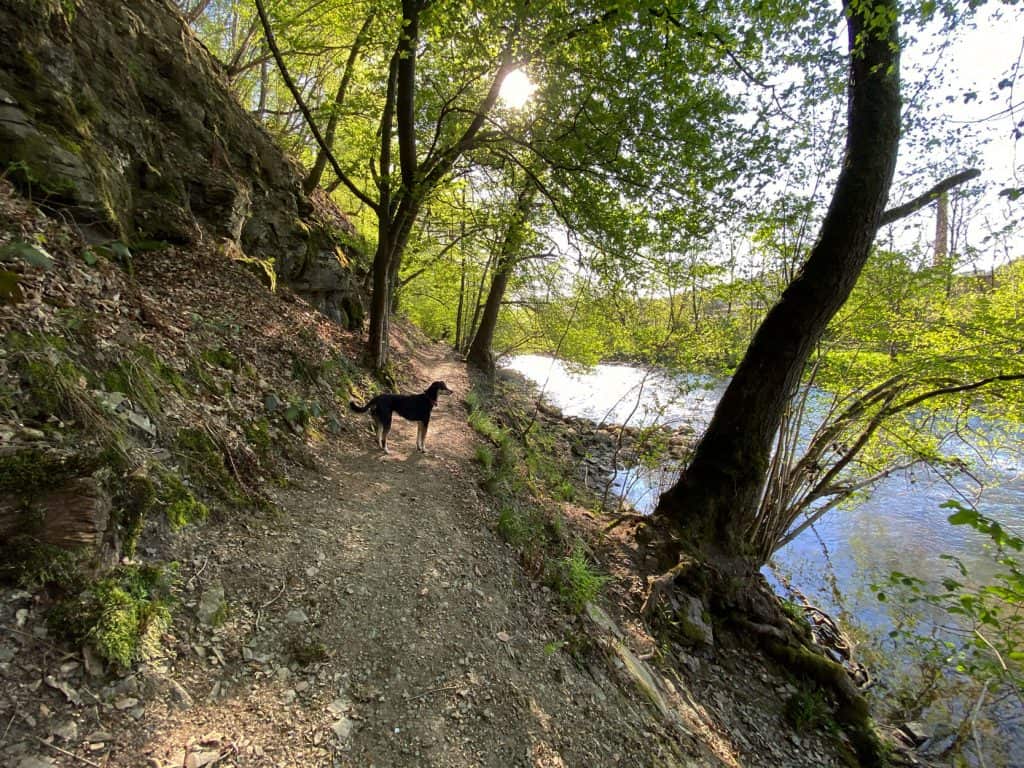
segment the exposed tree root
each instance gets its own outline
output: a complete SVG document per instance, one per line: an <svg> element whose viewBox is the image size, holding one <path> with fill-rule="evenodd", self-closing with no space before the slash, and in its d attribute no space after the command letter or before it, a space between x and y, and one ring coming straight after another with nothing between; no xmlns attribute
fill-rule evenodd
<svg viewBox="0 0 1024 768"><path fill-rule="evenodd" d="M808 677L824 688L835 693L838 703L837 718L850 737L860 765L870 768L880 768L886 765L886 752L875 730L866 699L862 696L845 670L841 665L810 649L765 637L762 643L767 652L793 672Z"/></svg>
<svg viewBox="0 0 1024 768"><path fill-rule="evenodd" d="M837 705L835 716L848 735L855 751L858 764L872 768L886 765L886 751L874 728L867 702L843 665L828 657L813 641L810 629L806 624L792 620L781 608L779 601L756 569L742 568L731 562L719 567L704 560L682 555L674 567L648 581L648 592L643 608L643 616L650 624L680 603L676 593L683 592L700 597L711 614L726 620L747 637L756 639L766 653L797 676L807 678L834 695Z"/></svg>

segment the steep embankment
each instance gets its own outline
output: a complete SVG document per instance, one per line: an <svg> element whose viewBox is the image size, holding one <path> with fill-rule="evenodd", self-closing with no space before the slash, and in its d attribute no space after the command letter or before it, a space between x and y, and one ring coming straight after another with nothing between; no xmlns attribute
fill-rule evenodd
<svg viewBox="0 0 1024 768"><path fill-rule="evenodd" d="M413 452L413 428L396 424L393 458L382 457L346 400L377 388L358 364L359 293L338 242L353 240L345 222L326 202L302 198L298 170L228 94L214 63L166 2L0 0L0 162L8 179L0 183L0 535L0 757L3 765L232 765L471 766L832 765L836 746L818 730L796 737L782 721L783 699L802 701L792 683L775 679L744 649L658 642L632 617L640 593L627 540L600 541L587 511L548 500L545 514L556 548L583 533L614 578L608 589L618 626L599 610L584 618L569 611L500 537L500 503L480 490L474 436L463 417L468 378L462 365L411 332L394 340L405 390L443 377L459 393L439 407L424 457ZM289 288L272 293L261 279L270 258Z"/></svg>
<svg viewBox="0 0 1024 768"><path fill-rule="evenodd" d="M228 89L219 65L193 36L169 0L126 3L115 0L1 0L0 21L5 43L0 48L0 169L28 197L73 215L84 237L93 242L118 240L128 244L155 241L187 246L213 242L232 255L267 261L278 275L338 322L358 328L363 308L348 262L358 255L341 244L355 242L350 224L322 197L311 200L301 192L302 168L284 155L264 129L237 102Z"/></svg>

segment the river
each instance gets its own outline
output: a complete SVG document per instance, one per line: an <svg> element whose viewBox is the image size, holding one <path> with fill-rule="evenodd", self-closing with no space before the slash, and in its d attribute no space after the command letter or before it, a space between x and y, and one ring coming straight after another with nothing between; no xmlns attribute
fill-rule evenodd
<svg viewBox="0 0 1024 768"><path fill-rule="evenodd" d="M939 554L958 556L973 575L987 576L994 566L982 536L963 526L955 527L946 522L951 511L939 505L952 498L969 499L984 514L994 518L1019 535L1024 534L1024 454L991 450L980 456L965 444L953 447L966 458L983 459L984 490L964 475L950 482L925 467L894 474L874 487L869 496L850 508L834 510L776 554L766 574L777 586L780 575L814 602L866 636L866 650L893 667L886 673L901 674L914 660L899 657L900 649L886 638L895 625L893 611L906 608L879 601L872 585L883 582L893 570L932 582L950 575L950 563ZM586 370L573 369L554 359L535 355L521 355L505 360L502 367L518 372L541 388L544 399L566 414L605 423L689 425L699 434L709 421L726 382L703 376L672 377L626 365L598 365ZM677 478L678 466L657 470L625 469L615 474L615 492L624 494L639 512L651 512L660 492ZM1001 727L1010 741L1009 749L1024 755L1023 713L1016 712L1013 723ZM973 423L979 434L987 433L987 424ZM921 616L921 631L927 631L928 617Z"/></svg>

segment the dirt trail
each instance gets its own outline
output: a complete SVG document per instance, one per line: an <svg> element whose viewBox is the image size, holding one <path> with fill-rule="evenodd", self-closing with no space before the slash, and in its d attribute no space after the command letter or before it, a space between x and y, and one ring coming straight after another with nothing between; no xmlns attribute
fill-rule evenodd
<svg viewBox="0 0 1024 768"><path fill-rule="evenodd" d="M137 719L130 732L118 734L107 765L200 766L220 755L221 765L454 766L642 766L670 764L675 745L642 696L622 688L600 661L581 670L568 655L545 647L565 640L573 630L546 589L529 581L513 553L492 530L497 514L477 487L470 463L474 442L461 399L470 387L464 366L431 347L414 359L413 370L423 386L441 378L456 392L435 410L425 456L415 451L415 425L396 419L389 457L377 451L364 416L346 415L347 434L321 443L320 465L275 494L282 513L272 521L243 520L189 532L174 547L185 560L186 610L210 612L223 586L228 616L213 629L197 622L189 636L177 628L176 658L119 683L124 698L145 697L145 709L116 708Z"/></svg>

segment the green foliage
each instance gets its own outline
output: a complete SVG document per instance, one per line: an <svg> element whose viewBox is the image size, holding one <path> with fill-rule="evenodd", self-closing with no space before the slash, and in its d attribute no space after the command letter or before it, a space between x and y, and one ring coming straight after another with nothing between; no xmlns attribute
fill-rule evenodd
<svg viewBox="0 0 1024 768"><path fill-rule="evenodd" d="M801 626L806 625L806 615L802 607L793 601L786 599L780 599L779 603L784 613L794 622Z"/></svg>
<svg viewBox="0 0 1024 768"><path fill-rule="evenodd" d="M236 357L231 351L224 347L215 347L201 351L201 358L206 362L212 365L229 371L236 372L240 370L240 365Z"/></svg>
<svg viewBox="0 0 1024 768"><path fill-rule="evenodd" d="M569 608L576 612L581 612L587 603L595 599L609 579L595 570L589 561L582 545L577 543L569 556L549 561L546 576L546 580Z"/></svg>
<svg viewBox="0 0 1024 768"><path fill-rule="evenodd" d="M950 564L951 574L937 583L930 583L900 572L892 572L886 586L877 593L879 600L885 602L893 595L901 602L922 604L949 618L938 623L948 628L946 634L937 636L922 633L912 626L899 627L890 635L894 639L916 646L922 656L933 658L946 671L969 676L980 684L1006 687L1019 698L1024 690L1024 617L1019 609L1024 603L1024 540L1008 531L999 523L955 501L950 501L942 506L955 511L948 517L950 524L969 527L990 540L991 575L983 579L970 572L961 559L948 555L939 556Z"/></svg>
<svg viewBox="0 0 1024 768"><path fill-rule="evenodd" d="M174 471L160 466L155 471L157 478L156 503L163 508L167 519L172 528L179 529L189 524L204 521L209 515L209 510L207 506L196 498L192 491L187 487L179 475Z"/></svg>
<svg viewBox="0 0 1024 768"><path fill-rule="evenodd" d="M305 637L301 635L296 635L289 638L286 644L286 651L289 657L301 667L307 667L313 664L323 663L329 659L327 647L322 641Z"/></svg>
<svg viewBox="0 0 1024 768"><path fill-rule="evenodd" d="M479 434L498 445L507 438L506 434L496 425L491 417L485 412L481 410L471 412L468 418L468 423L470 427Z"/></svg>
<svg viewBox="0 0 1024 768"><path fill-rule="evenodd" d="M827 727L834 727L835 723L832 717L831 709L825 700L823 695L819 689L801 688L786 700L783 711L783 716L796 732L802 734L815 730Z"/></svg>
<svg viewBox="0 0 1024 768"><path fill-rule="evenodd" d="M247 441L259 458L263 461L270 459L273 454L272 450L273 446L270 431L270 423L265 419L258 419L246 425L244 431Z"/></svg>
<svg viewBox="0 0 1024 768"><path fill-rule="evenodd" d="M488 445L477 445L474 450L474 458L481 466L487 474L491 473L494 467L495 457L494 453Z"/></svg>
<svg viewBox="0 0 1024 768"><path fill-rule="evenodd" d="M195 486L205 493L235 505L244 501L244 494L226 464L225 453L211 435L204 429L185 428L178 431L174 438L173 451L182 468L183 472ZM186 515L181 518L188 522L193 514L199 515L194 519L202 519L206 514L188 502L183 505L175 505Z"/></svg>
<svg viewBox="0 0 1024 768"><path fill-rule="evenodd" d="M309 429L313 419L322 416L322 410L318 402L296 398L290 401L281 413L281 417L290 428L297 433L301 433Z"/></svg>
<svg viewBox="0 0 1024 768"><path fill-rule="evenodd" d="M505 505L500 509L497 527L498 531L502 538L517 548L534 548L549 541L548 527L543 516L536 508L530 507L519 509L511 505Z"/></svg>
<svg viewBox="0 0 1024 768"><path fill-rule="evenodd" d="M158 389L159 383L154 363L155 357L151 351L147 354L131 353L117 363L104 374L103 383L105 390L112 392L119 392L129 396L136 402L152 417L161 413L161 403Z"/></svg>
<svg viewBox="0 0 1024 768"><path fill-rule="evenodd" d="M161 635L170 624L171 588L175 573L173 568L132 565L119 567L108 576L91 584L78 594L66 598L52 608L48 616L48 622L55 633L75 642L89 642L103 658L127 668L133 661L151 656L159 649Z"/></svg>
<svg viewBox="0 0 1024 768"><path fill-rule="evenodd" d="M74 588L81 583L82 558L79 554L43 542L30 535L13 535L0 546L0 581L15 584L24 589L34 589L52 585L65 590Z"/></svg>

